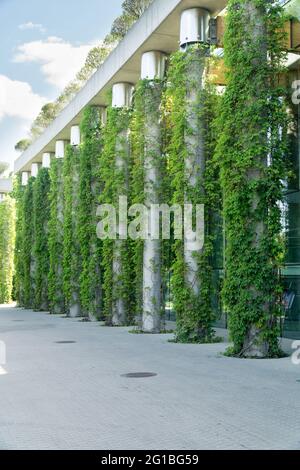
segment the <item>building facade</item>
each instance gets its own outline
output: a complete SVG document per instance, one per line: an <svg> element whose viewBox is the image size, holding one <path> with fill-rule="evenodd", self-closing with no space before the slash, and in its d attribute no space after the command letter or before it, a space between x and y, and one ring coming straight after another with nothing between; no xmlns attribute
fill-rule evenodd
<svg viewBox="0 0 300 470"><path fill-rule="evenodd" d="M53 159L66 159L66 144L71 141L71 146L76 147L80 144L80 133L79 126L87 106L96 106L103 109L107 106L107 92L113 89L113 107L120 109L128 107L135 84L142 78L163 79L165 57L178 50L180 46L193 43L208 41L218 48L218 54L222 55L225 10L227 2L223 0L155 0L149 8L85 86L44 133L15 161L15 173L22 174L22 185L26 186L30 177L36 177L41 167L49 168ZM283 335L294 338L300 337L300 200L299 173L300 127L298 105L293 110L295 117L295 128L290 130L291 144L291 158L293 166L293 177L286 183L285 200L282 209L284 235L287 239L287 249L285 266L281 274L285 288L282 300L285 314L281 319ZM213 268L213 284L218 291L224 275L224 257L226 241L226 229L220 215L215 215L214 225L217 236L214 241ZM286 22L287 42L285 46L288 52L288 66L290 70L290 84L297 79L300 58L298 51L300 40L300 25L295 19ZM217 326L226 326L227 322L219 295L213 295L213 306L218 315ZM212 70L215 85L219 87L227 86L222 59L216 69ZM115 246L114 253L114 267L120 271L122 267L122 260ZM77 294L72 293L74 302L71 310L79 311ZM127 138L126 129L123 129L119 144ZM120 298L116 308L125 309ZM125 166L121 158L118 163L119 167ZM173 299L167 297L169 309Z"/></svg>

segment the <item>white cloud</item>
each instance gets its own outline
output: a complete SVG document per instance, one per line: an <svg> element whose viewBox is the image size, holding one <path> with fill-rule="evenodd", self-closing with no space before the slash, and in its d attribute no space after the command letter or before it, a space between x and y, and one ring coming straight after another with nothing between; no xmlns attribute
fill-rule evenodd
<svg viewBox="0 0 300 470"><path fill-rule="evenodd" d="M14 62L21 63L37 63L41 65L41 70L46 79L46 81L61 90L74 78L76 74L84 64L88 53L96 44L92 44L75 46L57 37L49 37L45 40L39 40L21 44L17 49L17 53L14 58Z"/></svg>
<svg viewBox="0 0 300 470"><path fill-rule="evenodd" d="M0 74L0 119L1 123L0 130L0 160L9 162L12 170L13 161L18 157L19 153L15 151L14 147L17 142L28 135L32 120L39 114L41 107L49 100L34 93L30 85L26 82L12 80L8 77Z"/></svg>
<svg viewBox="0 0 300 470"><path fill-rule="evenodd" d="M29 121L33 120L38 114L41 108L47 101L46 99L34 93L30 85L26 82L17 81L9 79L8 76L0 75L0 120L7 116L10 117L14 117Z"/></svg>
<svg viewBox="0 0 300 470"><path fill-rule="evenodd" d="M17 27L21 30L31 30L35 29L41 32L41 33L45 33L46 31L42 24L39 24L31 22L28 22L26 23L21 24Z"/></svg>

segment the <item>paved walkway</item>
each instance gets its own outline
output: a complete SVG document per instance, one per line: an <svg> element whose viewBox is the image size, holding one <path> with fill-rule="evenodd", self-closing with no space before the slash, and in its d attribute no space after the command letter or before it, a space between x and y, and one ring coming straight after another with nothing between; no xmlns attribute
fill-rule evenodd
<svg viewBox="0 0 300 470"><path fill-rule="evenodd" d="M274 360L240 360L221 356L227 344L207 345L181 345L168 343L169 335L130 335L125 328L105 328L96 323L86 323L13 308L0 307L0 340L5 341L7 350L7 362L0 376L1 409L0 414L0 449L250 449L300 449L300 366L294 366L289 358ZM152 372L159 375L151 378L125 378L121 375L132 372ZM56 341L76 341L70 344L57 344Z"/></svg>

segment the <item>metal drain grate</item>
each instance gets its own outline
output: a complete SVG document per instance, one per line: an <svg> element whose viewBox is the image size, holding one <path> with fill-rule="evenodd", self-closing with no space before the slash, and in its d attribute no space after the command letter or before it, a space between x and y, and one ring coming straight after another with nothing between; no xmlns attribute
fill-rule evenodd
<svg viewBox="0 0 300 470"><path fill-rule="evenodd" d="M121 377L130 378L147 378L157 376L157 374L155 373L142 372L139 372L135 373L129 373L121 375Z"/></svg>
<svg viewBox="0 0 300 470"><path fill-rule="evenodd" d="M55 344L74 344L77 342L75 341L56 341Z"/></svg>

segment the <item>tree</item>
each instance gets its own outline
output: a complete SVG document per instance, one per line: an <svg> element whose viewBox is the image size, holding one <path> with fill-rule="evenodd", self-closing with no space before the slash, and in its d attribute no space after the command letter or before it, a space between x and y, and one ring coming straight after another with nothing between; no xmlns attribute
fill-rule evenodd
<svg viewBox="0 0 300 470"><path fill-rule="evenodd" d="M154 0L125 0L122 5L123 11L135 21L137 21L144 12L152 2Z"/></svg>
<svg viewBox="0 0 300 470"><path fill-rule="evenodd" d="M0 176L4 176L2 175L8 170L9 166L10 165L6 162L0 162Z"/></svg>
<svg viewBox="0 0 300 470"><path fill-rule="evenodd" d="M128 15L123 14L114 20L111 30L111 33L113 37L122 38L124 37L134 22L133 18Z"/></svg>
<svg viewBox="0 0 300 470"><path fill-rule="evenodd" d="M37 117L34 121L31 127L31 134L33 138L34 139L40 135L46 127L48 127L50 123L54 120L58 113L58 106L57 102L52 103L52 102L46 104L42 107L41 111Z"/></svg>
<svg viewBox="0 0 300 470"><path fill-rule="evenodd" d="M100 46L95 47L89 51L87 58L83 67L78 73L76 77L78 81L84 82L90 78L90 77L95 71L104 61L108 55L112 48L107 45L103 44Z"/></svg>
<svg viewBox="0 0 300 470"><path fill-rule="evenodd" d="M152 2L154 0L125 0L122 5L123 12L113 23L111 30L111 34L112 36L120 39L124 37L133 24L137 21L146 9Z"/></svg>
<svg viewBox="0 0 300 470"><path fill-rule="evenodd" d="M31 144L31 140L27 138L28 139L23 139L18 142L17 143L15 146L15 150L18 151L22 152L26 150L30 145Z"/></svg>

